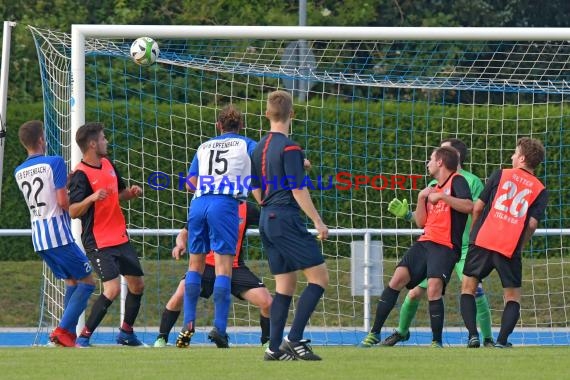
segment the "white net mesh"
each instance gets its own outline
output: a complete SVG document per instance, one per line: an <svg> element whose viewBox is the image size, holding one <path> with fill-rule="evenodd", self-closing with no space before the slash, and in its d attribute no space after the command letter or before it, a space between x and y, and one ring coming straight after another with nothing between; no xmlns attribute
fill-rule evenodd
<svg viewBox="0 0 570 380"><path fill-rule="evenodd" d="M386 284L396 264L415 238L408 223L394 218L387 210L387 203L396 196L416 202L417 192L409 175L419 175L416 185L421 189L426 183L424 162L433 148L443 138L458 137L470 147L470 158L464 167L484 179L495 169L509 164L516 139L528 135L543 140L548 158L537 173L551 193L546 219L539 227L553 229L567 226L567 201L570 147L565 127L570 113L567 103L570 44L566 41L348 41L229 40L158 40L161 52L157 65L138 67L129 57L130 39L87 39L86 44L86 121L104 121L113 159L124 179L145 189L143 200L123 205L130 229L178 230L185 222L189 197L182 189L185 174L198 144L215 135L215 113L231 101L245 113L246 135L258 141L268 127L264 117L265 95L273 89L294 88L296 99L292 138L301 144L313 166L310 176L316 186L319 177L332 188L312 191L313 199L330 229L400 229L397 234L381 232L372 239L383 241L383 279L369 279ZM566 289L568 265L565 254L569 238L559 234L535 237L525 252L522 313L519 334L513 337L513 343L534 344L568 343ZM364 238L356 233L351 236L334 236L323 244L332 282L311 321L310 336L315 343L352 344L360 340L365 326L363 296L351 296L350 242ZM36 41L44 91L46 124L51 152L70 158L70 35L30 27ZM145 302L137 323L138 329L149 332L151 341L164 305L187 266L170 260L171 236L148 235L132 237L143 259L146 276ZM250 331L239 342L258 343L258 310L246 303L234 300L229 334L240 329ZM461 343L463 323L458 312L459 287L456 278L448 287L446 298L446 342ZM273 290L273 284L258 237L249 237L246 251L249 265ZM494 327L499 325L503 304L500 284L494 275L484 284L492 307ZM426 302L416 316L411 344L430 341ZM211 304L205 301L200 308L201 326L211 325ZM165 188L158 191L149 184L158 171L164 175ZM111 313L102 326L118 326L118 313ZM397 309L386 323L387 329L397 325ZM395 176L405 176L405 182L394 183ZM379 175L374 183L360 183Z"/></svg>

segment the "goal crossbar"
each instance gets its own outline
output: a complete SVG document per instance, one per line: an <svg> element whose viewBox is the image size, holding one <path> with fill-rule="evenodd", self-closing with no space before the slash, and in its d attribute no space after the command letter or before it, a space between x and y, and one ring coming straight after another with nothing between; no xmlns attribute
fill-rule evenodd
<svg viewBox="0 0 570 380"><path fill-rule="evenodd" d="M570 28L505 28L493 27L487 28L465 27L332 27L310 26L196 26L136 25L97 25L75 24L72 28L72 37L79 38L134 38L149 34L156 38L209 38L213 39L220 38L234 39L239 38L274 39L317 39L340 40L352 39L393 40L485 40L490 41L513 40L530 40L537 41L566 40L570 39Z"/></svg>

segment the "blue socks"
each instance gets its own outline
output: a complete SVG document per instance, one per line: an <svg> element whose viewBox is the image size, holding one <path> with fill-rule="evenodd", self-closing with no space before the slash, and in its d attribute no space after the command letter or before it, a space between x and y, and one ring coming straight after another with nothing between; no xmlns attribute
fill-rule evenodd
<svg viewBox="0 0 570 380"><path fill-rule="evenodd" d="M213 291L213 295L215 307L214 320L214 325L222 335L226 333L227 323L231 301L231 277L221 275L217 275L215 279Z"/></svg>
<svg viewBox="0 0 570 380"><path fill-rule="evenodd" d="M94 285L83 283L78 283L74 290L72 295L69 299L67 305L64 310L59 326L75 334L75 332L78 320L80 316L86 308L89 299L95 288ZM67 291L66 293L66 299L67 297Z"/></svg>
<svg viewBox="0 0 570 380"><path fill-rule="evenodd" d="M66 285L66 289L64 297L64 309L68 307L67 306L73 294L77 288L77 285Z"/></svg>
<svg viewBox="0 0 570 380"><path fill-rule="evenodd" d="M202 277L200 273L193 271L188 271L185 278L184 310L184 328L188 328L193 329L194 322L196 318L196 308L200 293L201 289L201 279Z"/></svg>
<svg viewBox="0 0 570 380"><path fill-rule="evenodd" d="M231 278L227 276L217 275L214 284L213 294L215 306L214 325L220 333L225 334L227 327L227 323L231 301ZM184 313L184 327L192 330L196 317L196 309L201 290L201 284L202 276L199 272L188 271L185 278Z"/></svg>

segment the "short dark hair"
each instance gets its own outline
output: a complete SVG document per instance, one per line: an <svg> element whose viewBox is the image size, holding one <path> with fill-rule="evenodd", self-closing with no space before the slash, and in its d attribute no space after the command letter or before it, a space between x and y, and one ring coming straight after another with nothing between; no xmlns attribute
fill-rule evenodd
<svg viewBox="0 0 570 380"><path fill-rule="evenodd" d="M436 160L442 159L443 163L446 168L452 171L456 171L458 167L459 163L459 159L456 148L445 146L443 147L439 147L434 150Z"/></svg>
<svg viewBox="0 0 570 380"><path fill-rule="evenodd" d="M459 160L461 165L465 162L468 156L468 149L465 143L461 140L457 138L446 138L440 142L440 146L441 145L445 143L448 143L459 152L459 156L460 156Z"/></svg>
<svg viewBox="0 0 570 380"><path fill-rule="evenodd" d="M242 113L232 104L231 104L224 107L219 114L217 119L221 126L222 131L226 132L231 131L239 131L243 126L243 120Z"/></svg>
<svg viewBox="0 0 570 380"><path fill-rule="evenodd" d="M526 166L529 168L534 170L538 165L544 161L545 157L545 148L540 140L528 137L521 137L517 142L517 146L521 155L525 157Z"/></svg>
<svg viewBox="0 0 570 380"><path fill-rule="evenodd" d="M31 149L35 147L42 136L44 132L43 127L43 122L38 120L32 120L26 122L20 126L18 133L19 139L22 145L27 149Z"/></svg>
<svg viewBox="0 0 570 380"><path fill-rule="evenodd" d="M83 125L77 130L75 138L76 142L80 148L83 154L88 148L90 142L98 139L99 135L104 129L104 124L97 122L91 122Z"/></svg>

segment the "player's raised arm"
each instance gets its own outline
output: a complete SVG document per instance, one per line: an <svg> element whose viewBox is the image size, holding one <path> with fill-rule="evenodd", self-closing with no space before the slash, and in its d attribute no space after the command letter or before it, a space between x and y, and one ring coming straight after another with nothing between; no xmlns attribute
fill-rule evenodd
<svg viewBox="0 0 570 380"><path fill-rule="evenodd" d="M185 186L186 190L192 193L196 191L197 187L198 179L199 168L200 164L199 163L199 159L197 154L195 154L191 163L188 173L187 178L185 182Z"/></svg>
<svg viewBox="0 0 570 380"><path fill-rule="evenodd" d="M424 189L418 194L418 199L416 209L414 215L415 220L416 224L419 228L423 228L426 222L427 218L427 210L426 205L428 197L434 190L434 187L429 186Z"/></svg>
<svg viewBox="0 0 570 380"><path fill-rule="evenodd" d="M98 189L94 192L89 188L87 188L88 181L86 175L81 171L76 170L71 177L68 185L69 207L68 211L71 218L78 218L86 214L95 202L106 199L109 193L104 189Z"/></svg>
<svg viewBox="0 0 570 380"><path fill-rule="evenodd" d="M476 225L476 224L480 217L483 211L485 206L485 202L484 202L480 199L478 199L474 204L472 212L472 221L470 230L472 230L474 225Z"/></svg>
<svg viewBox="0 0 570 380"><path fill-rule="evenodd" d="M258 204L262 204L262 196L261 189L257 188L252 190L252 193Z"/></svg>
<svg viewBox="0 0 570 380"><path fill-rule="evenodd" d="M452 179L452 194L447 194L438 192L429 194L428 199L430 203L435 205L440 201L442 201L449 205L452 209L465 214L470 214L473 209L473 202L471 198L471 193L464 177L460 176Z"/></svg>
<svg viewBox="0 0 570 380"><path fill-rule="evenodd" d="M407 199L403 199L401 202L398 198L394 198L393 200L389 202L388 207L388 211L396 217L406 219L404 220L409 221L412 219L413 215L408 204Z"/></svg>
<svg viewBox="0 0 570 380"><path fill-rule="evenodd" d="M177 260L179 260L182 255L186 252L187 246L188 235L188 231L186 227L184 227L178 234L176 238L175 245L172 250L172 257L176 259Z"/></svg>
<svg viewBox="0 0 570 380"><path fill-rule="evenodd" d="M123 201L127 201L136 198L140 197L142 194L142 188L137 185L134 185L130 187L122 190L119 195L119 200Z"/></svg>

